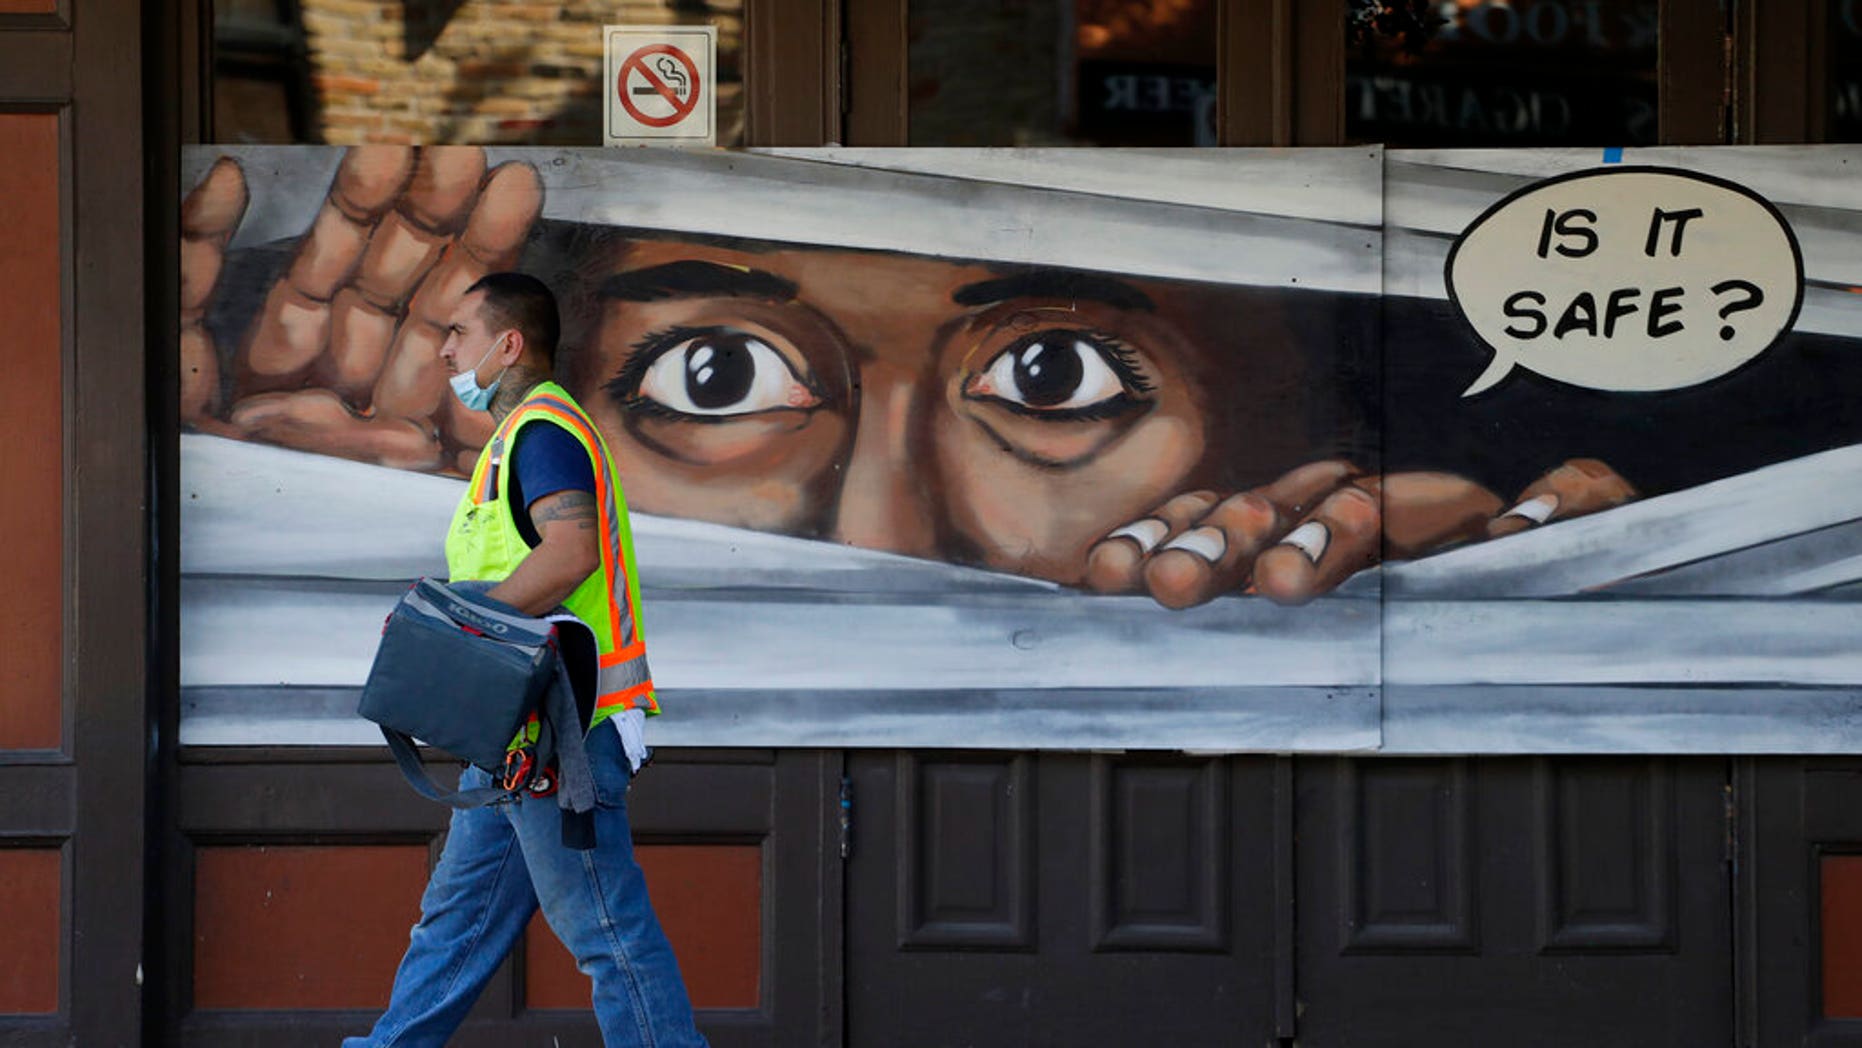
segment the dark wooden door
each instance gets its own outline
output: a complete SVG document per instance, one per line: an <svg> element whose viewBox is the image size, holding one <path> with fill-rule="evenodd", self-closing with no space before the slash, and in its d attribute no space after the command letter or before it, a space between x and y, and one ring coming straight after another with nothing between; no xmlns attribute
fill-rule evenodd
<svg viewBox="0 0 1862 1048"><path fill-rule="evenodd" d="M1515 1046L1707 1046L1733 1043L1732 941L1725 759L1539 759L1313 760L1299 768L1299 1043L1311 1047L1502 1043Z"/></svg>
<svg viewBox="0 0 1862 1048"><path fill-rule="evenodd" d="M847 878L847 1043L855 1045L1258 1045L1274 1043L1276 1027L1276 855L1276 762L1270 758L1194 758L1179 756L916 752L855 754L850 759L854 829Z"/></svg>

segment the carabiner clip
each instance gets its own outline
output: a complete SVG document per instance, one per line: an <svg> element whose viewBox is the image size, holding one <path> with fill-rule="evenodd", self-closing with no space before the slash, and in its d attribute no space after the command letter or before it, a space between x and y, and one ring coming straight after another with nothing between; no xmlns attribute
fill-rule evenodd
<svg viewBox="0 0 1862 1048"><path fill-rule="evenodd" d="M534 765L534 751L527 747L508 750L503 767L502 788L508 791L514 791L524 786Z"/></svg>

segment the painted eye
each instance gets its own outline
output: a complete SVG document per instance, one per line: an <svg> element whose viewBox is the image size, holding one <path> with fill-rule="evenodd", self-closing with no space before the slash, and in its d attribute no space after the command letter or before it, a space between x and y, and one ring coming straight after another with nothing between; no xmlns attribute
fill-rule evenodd
<svg viewBox="0 0 1862 1048"><path fill-rule="evenodd" d="M1129 350L1116 343L1080 331L1052 330L1025 336L999 354L967 385L967 394L996 399L1029 413L1072 414L1129 400L1131 394L1149 393L1150 387L1138 371Z"/></svg>
<svg viewBox="0 0 1862 1048"><path fill-rule="evenodd" d="M695 334L673 343L654 355L640 378L636 395L672 411L691 416L726 417L786 408L801 409L815 406L820 399L799 379L781 353L756 336L726 329Z"/></svg>

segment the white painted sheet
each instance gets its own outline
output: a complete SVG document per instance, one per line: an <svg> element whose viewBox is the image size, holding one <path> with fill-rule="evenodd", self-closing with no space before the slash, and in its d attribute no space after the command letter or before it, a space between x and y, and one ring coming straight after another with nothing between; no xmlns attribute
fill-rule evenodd
<svg viewBox="0 0 1862 1048"><path fill-rule="evenodd" d="M1384 148L1371 145L1320 149L1214 148L1193 149L1079 148L767 148L749 152L804 161L876 169L1223 210L1309 219L1375 228L1382 223L1382 196L1364 193L1364 186L1381 181Z"/></svg>
<svg viewBox="0 0 1862 1048"><path fill-rule="evenodd" d="M1239 595L1175 613L1142 598L1108 598L1067 591L1051 584L845 547L663 518L636 517L654 674L671 702L694 698L691 744L779 745L786 732L826 731L850 745L880 745L879 739L965 738L973 746L1020 745L1044 720L1019 720L1015 710L1066 694L1176 696L1173 714L1117 740L1133 747L1179 738L1201 716L1207 749L1341 748L1366 741L1324 708L1302 723L1290 695L1376 694L1378 685L1494 685L1467 715L1486 718L1514 687L1568 685L1862 687L1862 601L1834 599L1676 599L1661 596L1568 598L1630 576L1647 590L1662 571L1727 558L1726 588L1771 574L1738 566L1766 544L1805 535L1828 560L1797 565L1799 574L1844 570L1854 559L1837 527L1862 515L1858 485L1840 483L1862 469L1861 448L1844 448L1510 538L1384 569L1302 610ZM382 619L410 576L442 566L433 547L461 483L199 435L183 437L182 685L186 696L220 695L211 721L183 727L194 744L350 738L357 725L307 727L304 688L335 688L339 712L365 676ZM245 729L229 711L227 693L288 696L277 717L259 710ZM842 706L801 703L774 729L752 696L845 697ZM1120 721L1103 712L1072 714L1050 745ZM1808 486L1829 496L1807 505L1783 497ZM906 713L887 704L887 695L911 703ZM1377 601L1379 575L1393 599ZM982 701L974 717L952 711Z"/></svg>
<svg viewBox="0 0 1862 1048"><path fill-rule="evenodd" d="M1615 152L1595 147L1515 149L1397 149L1386 152L1390 162L1473 172L1512 175L1530 181L1606 164L1612 154L1621 165L1666 166L1713 175L1744 185L1777 204L1797 204L1855 210L1859 207L1858 165L1862 165L1862 145L1831 145L1672 147L1627 148Z"/></svg>
<svg viewBox="0 0 1862 1048"><path fill-rule="evenodd" d="M1862 689L1813 688L1550 686L1387 686L1381 691L1383 736L1381 752L1390 755L1444 755L1508 753L1547 754L1850 754L1862 752Z"/></svg>
<svg viewBox="0 0 1862 1048"><path fill-rule="evenodd" d="M1564 596L1603 590L1616 583L1862 518L1862 444L1815 454L1710 483L1411 562L1384 567L1385 591L1395 600L1423 598L1534 598ZM1727 593L1776 592L1751 589L1729 576ZM1650 579L1642 591L1659 588L1659 579ZM1686 592L1704 592L1691 583Z"/></svg>
<svg viewBox="0 0 1862 1048"><path fill-rule="evenodd" d="M1301 609L1279 609L1264 600L1233 598L1174 613L1144 598L1108 598L1074 593L956 594L945 600L905 595L895 601L845 598L845 594L770 592L746 587L706 592L643 591L645 629L656 684L667 689L845 689L858 691L1083 688L1189 688L1372 685L1378 681L1378 603L1339 597ZM181 682L183 687L266 686L359 686L365 679L385 617L404 588L399 584L263 578L184 577L181 589Z"/></svg>
<svg viewBox="0 0 1862 1048"><path fill-rule="evenodd" d="M655 673L672 706L689 695L688 719L666 718L655 741L667 745L1153 746L1223 750L1360 750L1393 739L1396 752L1549 748L1563 716L1576 752L1620 752L1639 738L1707 748L1762 723L1763 746L1803 753L1856 734L1862 604L1855 599L1693 599L1761 594L1789 598L1853 580L1859 558L1831 530L1862 520L1862 448L1847 448L1374 573L1303 610L1238 596L1171 613L1142 598L1103 599L1028 579L713 525L635 515ZM1454 233L1506 193L1537 178L1598 165L1599 151L1399 151L1376 163L1377 150L1173 152L1170 164L1149 151L835 151L728 153L491 150L493 163L522 158L545 175L548 219L1235 283L1440 298L1442 263ZM368 726L346 712L401 580L444 571L438 543L460 483L189 434L182 441L184 743L373 742ZM1783 207L1804 246L1809 287L1797 330L1862 335L1862 179L1862 146L1787 149L1629 150L1622 160L1705 171L1746 185ZM235 247L295 239L315 214L339 153L325 148L189 148L188 185L221 153L238 154L252 179L253 201ZM1378 580L1390 598L1380 643ZM1394 699L1376 722L1385 680ZM1585 705L1588 688L1611 702Z"/></svg>
<svg viewBox="0 0 1862 1048"><path fill-rule="evenodd" d="M966 180L974 156L952 156L948 173L927 162L907 170L833 160L827 152L808 157L711 150L488 149L489 162L530 162L543 177L545 219L631 228L1090 270L1211 282L1372 293L1380 287L1381 173L1368 148L1300 154L1225 150L1223 158L1169 172L1154 153L1118 158L1095 172L1090 153L1075 154L1073 173L1044 184L1010 180ZM236 249L300 236L314 217L340 154L331 148L188 147L183 182L190 187L219 156L232 156L247 169L253 200L231 246ZM1106 190L1138 164L1157 170L1160 190L1111 195ZM1250 193L1250 176L1268 171L1259 196ZM1018 166L1020 161L996 160L993 167ZM1296 169L1309 168L1302 186Z"/></svg>
<svg viewBox="0 0 1862 1048"><path fill-rule="evenodd" d="M1509 685L1568 684L1862 686L1862 601L1683 599L1599 600L1388 601L1384 613L1384 679L1391 684L1476 684Z"/></svg>
<svg viewBox="0 0 1862 1048"><path fill-rule="evenodd" d="M654 746L900 747L980 749L1179 750L1198 752L1347 752L1376 750L1380 743L1378 692L1370 688L1268 688L1203 690L1056 689L962 692L674 691L663 697L671 713L648 721L648 735ZM379 728L353 715L357 699L352 689L193 689L183 692L181 745L380 746Z"/></svg>
<svg viewBox="0 0 1862 1048"><path fill-rule="evenodd" d="M446 574L442 541L465 482L201 434L180 437L182 492L181 564L185 575L246 575L399 581ZM1058 588L1052 583L851 547L634 512L630 519L645 586L659 590L735 587L791 588L900 594L963 591L1047 592Z"/></svg>

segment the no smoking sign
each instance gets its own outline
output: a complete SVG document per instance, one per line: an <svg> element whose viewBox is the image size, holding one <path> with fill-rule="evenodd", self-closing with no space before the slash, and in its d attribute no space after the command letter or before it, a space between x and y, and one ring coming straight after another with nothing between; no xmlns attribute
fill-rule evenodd
<svg viewBox="0 0 1862 1048"><path fill-rule="evenodd" d="M606 145L715 145L715 27L656 27L604 26L607 94L604 108Z"/></svg>

